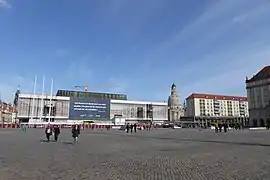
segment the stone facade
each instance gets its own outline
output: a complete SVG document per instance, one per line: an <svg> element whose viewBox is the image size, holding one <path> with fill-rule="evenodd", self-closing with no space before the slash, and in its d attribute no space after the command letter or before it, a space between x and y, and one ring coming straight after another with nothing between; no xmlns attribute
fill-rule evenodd
<svg viewBox="0 0 270 180"><path fill-rule="evenodd" d="M270 123L270 66L266 66L254 76L250 79L246 78L246 85L247 93L249 104L249 111L250 121L249 123L251 127L263 127Z"/></svg>
<svg viewBox="0 0 270 180"><path fill-rule="evenodd" d="M16 108L10 104L4 102L0 102L0 123L14 123L14 116L16 112Z"/></svg>
<svg viewBox="0 0 270 180"><path fill-rule="evenodd" d="M177 92L176 85L174 84L172 84L171 88L171 92L168 101L168 117L170 122L175 122L180 121L180 117L184 115L184 111L182 105L181 107L180 98Z"/></svg>

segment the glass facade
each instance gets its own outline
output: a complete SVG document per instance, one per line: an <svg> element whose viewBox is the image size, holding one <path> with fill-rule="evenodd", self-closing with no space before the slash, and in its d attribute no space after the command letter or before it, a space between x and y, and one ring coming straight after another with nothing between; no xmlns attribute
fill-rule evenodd
<svg viewBox="0 0 270 180"><path fill-rule="evenodd" d="M29 118L33 115L34 119L36 117L40 117L41 113L42 113L42 117L43 116L49 116L49 114L48 110L50 106L50 99L44 99L43 102L43 106L42 103L42 99L40 98L35 98L33 101L33 98L19 98L18 107L18 116L20 117ZM52 107L51 116L66 117L68 116L69 112L69 101L63 100L57 100L57 102L54 98L51 103ZM43 112L42 112L42 108L43 108Z"/></svg>
<svg viewBox="0 0 270 180"><path fill-rule="evenodd" d="M69 116L69 110L70 102L69 98L65 100L62 98L58 98L54 96L50 106L50 101L49 96L43 99L43 106L41 96L34 99L30 96L31 97L19 97L18 106L18 119L30 119L33 114L33 119L38 120L40 117L45 118L49 118L49 107L52 106L51 116L54 116L51 118L58 118L62 120L68 120ZM168 107L166 104L162 105L156 105L155 103L151 104L143 104L131 101L133 102L129 103L125 102L121 103L121 102L117 103L111 102L110 107L110 119L113 119L115 115L120 115L129 120L143 120L152 121L150 120L157 121L164 121L168 120ZM43 107L43 112L41 116L41 114ZM91 120L93 119L88 119Z"/></svg>
<svg viewBox="0 0 270 180"><path fill-rule="evenodd" d="M60 90L58 90L56 95L58 96L73 97L81 97L97 99L106 99L123 100L127 100L127 95L123 94L118 94L102 93L90 92L76 91Z"/></svg>
<svg viewBox="0 0 270 180"><path fill-rule="evenodd" d="M116 115L121 115L127 119L140 120L168 120L168 106L166 105L157 105L151 104L152 108L151 113L149 113L149 111L147 108L147 104L130 104L112 103L111 106L110 116L111 120ZM153 117L152 115L153 113Z"/></svg>

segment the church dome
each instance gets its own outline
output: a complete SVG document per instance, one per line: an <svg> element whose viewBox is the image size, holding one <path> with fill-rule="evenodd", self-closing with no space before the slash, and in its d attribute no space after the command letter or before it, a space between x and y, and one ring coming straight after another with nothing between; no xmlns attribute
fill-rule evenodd
<svg viewBox="0 0 270 180"><path fill-rule="evenodd" d="M168 106L171 107L176 106L174 107L178 106L176 107L180 106L180 102L178 94L177 95L176 85L173 83L171 87L171 94L168 99Z"/></svg>

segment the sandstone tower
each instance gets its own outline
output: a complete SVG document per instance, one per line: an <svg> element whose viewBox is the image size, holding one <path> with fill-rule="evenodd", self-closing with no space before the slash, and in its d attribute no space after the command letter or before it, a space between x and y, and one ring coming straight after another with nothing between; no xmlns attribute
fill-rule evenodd
<svg viewBox="0 0 270 180"><path fill-rule="evenodd" d="M176 85L173 83L171 87L171 91L168 101L168 115L169 121L174 123L175 122L180 121L180 117L183 116L183 112L184 112L180 102L180 99L176 89Z"/></svg>

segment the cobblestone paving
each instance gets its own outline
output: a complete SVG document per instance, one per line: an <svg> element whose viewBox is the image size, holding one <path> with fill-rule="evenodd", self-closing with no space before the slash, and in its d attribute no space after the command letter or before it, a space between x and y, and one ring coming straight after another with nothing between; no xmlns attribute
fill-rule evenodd
<svg viewBox="0 0 270 180"><path fill-rule="evenodd" d="M270 179L270 131L261 131L251 132L247 130L241 131L231 131L227 133L215 133L208 130L183 129L171 130L154 130L150 132L140 131L136 134L127 134L123 131L113 130L109 131L85 130L79 138L79 143L75 145L72 142L70 130L63 130L59 142L44 142L44 130L34 129L28 129L27 133L24 133L19 130L6 130L0 130L0 180L7 180L101 180L190 180L265 180Z"/></svg>

